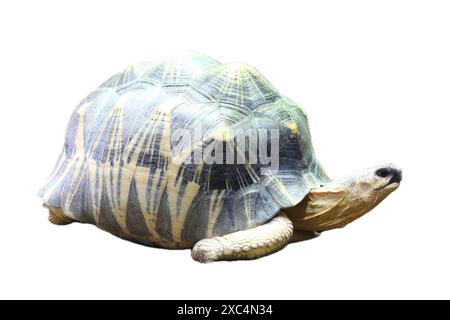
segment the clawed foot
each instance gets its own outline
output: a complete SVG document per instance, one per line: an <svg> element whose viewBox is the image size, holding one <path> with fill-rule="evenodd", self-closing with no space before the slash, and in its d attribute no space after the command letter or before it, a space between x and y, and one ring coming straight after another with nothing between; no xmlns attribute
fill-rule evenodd
<svg viewBox="0 0 450 320"><path fill-rule="evenodd" d="M214 238L206 239L200 241L196 243L192 250L191 256L195 260L202 263L207 263L219 260L223 255L223 246L220 241Z"/></svg>

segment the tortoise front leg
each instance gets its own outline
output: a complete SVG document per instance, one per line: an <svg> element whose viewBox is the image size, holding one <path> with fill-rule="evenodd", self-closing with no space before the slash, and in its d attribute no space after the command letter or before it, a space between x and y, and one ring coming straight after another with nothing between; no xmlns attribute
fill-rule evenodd
<svg viewBox="0 0 450 320"><path fill-rule="evenodd" d="M192 258L197 261L204 263L222 260L242 260L259 258L275 252L281 249L289 243L293 233L293 226L291 221L283 213L266 224L247 230L236 232L219 237L210 238L199 241L192 249Z"/></svg>

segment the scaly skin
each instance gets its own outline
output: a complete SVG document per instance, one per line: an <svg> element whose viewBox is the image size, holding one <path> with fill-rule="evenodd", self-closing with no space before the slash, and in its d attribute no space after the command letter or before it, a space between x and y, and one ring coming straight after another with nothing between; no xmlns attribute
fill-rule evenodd
<svg viewBox="0 0 450 320"><path fill-rule="evenodd" d="M221 260L242 260L259 258L276 252L288 244L293 234L293 226L291 221L283 213L266 224L247 230L241 231L218 237L210 238L199 241L192 249L192 258L197 261L205 263Z"/></svg>

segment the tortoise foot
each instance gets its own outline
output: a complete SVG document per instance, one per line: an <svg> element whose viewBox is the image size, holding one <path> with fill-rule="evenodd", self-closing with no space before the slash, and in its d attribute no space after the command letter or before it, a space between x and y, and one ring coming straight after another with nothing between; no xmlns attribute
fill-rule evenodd
<svg viewBox="0 0 450 320"><path fill-rule="evenodd" d="M66 216L60 208L48 207L49 211L49 214L48 219L52 224L59 225L67 225L72 223L76 221L71 218L67 216Z"/></svg>

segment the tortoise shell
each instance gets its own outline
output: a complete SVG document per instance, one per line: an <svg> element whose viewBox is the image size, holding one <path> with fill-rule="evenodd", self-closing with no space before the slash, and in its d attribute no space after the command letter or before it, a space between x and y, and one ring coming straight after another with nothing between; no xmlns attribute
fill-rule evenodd
<svg viewBox="0 0 450 320"><path fill-rule="evenodd" d="M139 63L110 78L80 103L71 116L66 133L64 147L54 170L40 193L45 204L62 209L66 215L80 222L90 223L114 234L143 244L167 247L187 247L201 239L247 229L263 224L278 214L281 209L297 205L312 187L329 180L314 155L307 118L300 106L280 94L256 69L241 63L222 64L206 56L195 53L182 53L160 63ZM247 160L251 155L236 143L240 136L227 134L231 132L253 132L254 137L244 136L245 142L261 140L262 131L278 134L278 161L276 168L262 161L252 162ZM200 157L194 161L196 154L214 156L218 146L226 151L212 162ZM223 161L228 156L240 155L242 161ZM268 150L274 140L266 139ZM186 132L196 132L186 140Z"/></svg>

